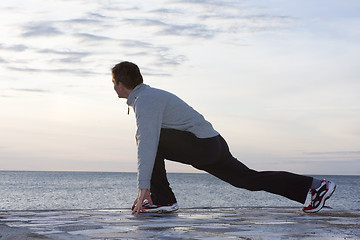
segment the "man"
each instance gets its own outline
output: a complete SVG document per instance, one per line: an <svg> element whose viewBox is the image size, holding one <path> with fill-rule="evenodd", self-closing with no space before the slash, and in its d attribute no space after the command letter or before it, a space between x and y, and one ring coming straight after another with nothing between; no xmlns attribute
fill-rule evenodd
<svg viewBox="0 0 360 240"><path fill-rule="evenodd" d="M311 194L311 203L302 210L306 212L318 212L324 205L326 200L332 195L336 186L333 182L281 171L264 171L260 172L250 169L231 155L227 143L204 117L175 95L165 91L153 88L143 83L143 78L137 65L130 62L121 62L112 68L112 78L115 90L119 98L126 98L128 106L132 107L135 113L137 126L136 138L138 146L138 194L133 206L133 213L162 211L167 213L178 209L176 198L169 185L164 164L165 159L191 165L198 169L203 170L236 187L247 189L253 191L265 191L286 197L303 204L310 189Z"/></svg>

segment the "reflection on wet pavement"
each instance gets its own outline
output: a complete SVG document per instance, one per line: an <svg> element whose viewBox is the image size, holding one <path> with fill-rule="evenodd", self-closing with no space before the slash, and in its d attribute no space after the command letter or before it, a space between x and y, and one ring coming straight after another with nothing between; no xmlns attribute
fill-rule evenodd
<svg viewBox="0 0 360 240"><path fill-rule="evenodd" d="M15 211L0 211L0 233L0 240L9 239L13 237L25 236L30 239L160 239L272 239L360 239L360 212L338 211L331 209L324 209L320 212L315 214L306 214L297 208L215 208L213 209L183 209L173 214L148 214L132 215L129 210L121 209L93 210Z"/></svg>

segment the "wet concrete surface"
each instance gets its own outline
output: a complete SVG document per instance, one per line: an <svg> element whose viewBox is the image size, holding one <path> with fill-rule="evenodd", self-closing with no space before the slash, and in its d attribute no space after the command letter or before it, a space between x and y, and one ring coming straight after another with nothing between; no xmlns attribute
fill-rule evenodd
<svg viewBox="0 0 360 240"><path fill-rule="evenodd" d="M128 209L82 210L60 210L28 211L0 211L0 240L27 239L31 240L36 239L127 239L207 239L211 240L220 239L360 239L360 211L353 211L326 209L314 214L305 214L299 208L222 208L200 209L181 209L175 213L161 214L146 214L132 215Z"/></svg>

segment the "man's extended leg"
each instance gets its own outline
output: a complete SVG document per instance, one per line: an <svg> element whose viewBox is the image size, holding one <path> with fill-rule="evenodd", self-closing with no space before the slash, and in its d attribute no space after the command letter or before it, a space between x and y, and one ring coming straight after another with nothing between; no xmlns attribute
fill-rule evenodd
<svg viewBox="0 0 360 240"><path fill-rule="evenodd" d="M301 175L282 171L257 171L250 169L233 157L229 151L227 143L220 135L216 137L208 140L209 149L219 148L219 157L213 163L200 166L198 167L225 181L237 187L247 189L253 191L259 191L263 190L272 193L280 195L301 203L304 203L308 194L313 178L311 177Z"/></svg>

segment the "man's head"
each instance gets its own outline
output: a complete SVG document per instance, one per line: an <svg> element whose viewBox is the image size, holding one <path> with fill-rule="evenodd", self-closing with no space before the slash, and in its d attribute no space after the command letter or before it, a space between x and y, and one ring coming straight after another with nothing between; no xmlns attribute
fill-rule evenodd
<svg viewBox="0 0 360 240"><path fill-rule="evenodd" d="M129 62L125 61L117 64L112 68L112 75L114 83L114 84L119 85L117 84L122 83L127 89L131 90L135 88L139 84L143 83L143 79L139 69L137 65L136 64Z"/></svg>

